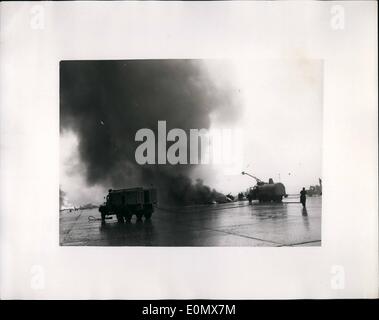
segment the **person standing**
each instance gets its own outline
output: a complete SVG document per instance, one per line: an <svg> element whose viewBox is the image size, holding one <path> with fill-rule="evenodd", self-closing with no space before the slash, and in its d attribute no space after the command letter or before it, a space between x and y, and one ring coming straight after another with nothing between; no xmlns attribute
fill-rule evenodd
<svg viewBox="0 0 379 320"><path fill-rule="evenodd" d="M307 193L304 187L303 187L301 191L300 192L300 201L304 208L305 208L306 204L306 195Z"/></svg>

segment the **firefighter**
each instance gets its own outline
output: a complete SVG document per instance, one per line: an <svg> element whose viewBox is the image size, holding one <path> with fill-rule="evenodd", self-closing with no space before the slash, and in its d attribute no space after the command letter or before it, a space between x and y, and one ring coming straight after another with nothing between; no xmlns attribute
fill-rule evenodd
<svg viewBox="0 0 379 320"><path fill-rule="evenodd" d="M306 195L307 193L304 187L303 187L301 191L300 192L300 201L304 208L306 207Z"/></svg>

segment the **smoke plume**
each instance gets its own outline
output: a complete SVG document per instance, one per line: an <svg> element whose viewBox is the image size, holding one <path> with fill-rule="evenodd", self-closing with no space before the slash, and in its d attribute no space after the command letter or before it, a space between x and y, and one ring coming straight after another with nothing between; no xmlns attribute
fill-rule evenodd
<svg viewBox="0 0 379 320"><path fill-rule="evenodd" d="M224 81L213 81L202 62L198 60L126 60L124 61L61 61L60 66L60 110L61 132L72 129L79 138L79 156L85 167L85 177L89 185L99 184L107 188L123 188L141 185L146 186L153 185L157 187L160 200L177 204L206 203L216 199L220 194L204 185L200 179L194 184L190 177L193 165L137 165L135 159L135 150L140 143L134 140L136 132L142 128L148 128L154 131L157 139L157 121L166 119L167 131L173 128L188 130L194 128L209 128L211 117L227 121L233 121L235 117L236 91Z"/></svg>

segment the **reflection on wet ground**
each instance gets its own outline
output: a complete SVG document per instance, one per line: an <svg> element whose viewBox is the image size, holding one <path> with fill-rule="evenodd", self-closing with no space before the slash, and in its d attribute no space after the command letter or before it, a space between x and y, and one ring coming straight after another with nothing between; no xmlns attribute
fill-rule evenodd
<svg viewBox="0 0 379 320"><path fill-rule="evenodd" d="M180 208L162 208L156 209L151 220L137 222L134 216L131 224L118 224L115 218L108 220L102 224L100 220L88 221L89 216L100 217L97 209L78 211L70 213L66 212L60 214L60 239L61 245L94 246L321 246L321 197L307 198L307 208L303 209L300 203L264 204L253 203L253 205L249 205L245 202L237 202L207 206L199 206Z"/></svg>

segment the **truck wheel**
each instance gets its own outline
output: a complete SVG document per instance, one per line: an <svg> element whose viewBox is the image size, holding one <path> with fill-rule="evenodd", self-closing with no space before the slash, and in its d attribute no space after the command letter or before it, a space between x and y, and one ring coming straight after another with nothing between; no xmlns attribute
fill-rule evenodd
<svg viewBox="0 0 379 320"><path fill-rule="evenodd" d="M131 223L132 215L133 214L126 214L125 217L125 223Z"/></svg>
<svg viewBox="0 0 379 320"><path fill-rule="evenodd" d="M117 215L117 219L118 223L119 223L123 224L124 222L124 217L122 215L118 214Z"/></svg>
<svg viewBox="0 0 379 320"><path fill-rule="evenodd" d="M138 212L137 214L136 212L137 221L142 221L143 213L142 212Z"/></svg>
<svg viewBox="0 0 379 320"><path fill-rule="evenodd" d="M152 212L148 211L149 212L145 212L144 215L145 219L148 220L151 218L152 214Z"/></svg>

